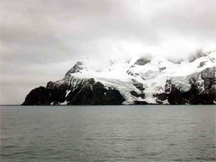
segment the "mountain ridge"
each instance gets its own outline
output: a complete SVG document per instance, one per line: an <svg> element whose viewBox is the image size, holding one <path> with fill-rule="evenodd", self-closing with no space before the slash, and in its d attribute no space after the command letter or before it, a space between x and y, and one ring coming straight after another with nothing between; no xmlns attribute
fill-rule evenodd
<svg viewBox="0 0 216 162"><path fill-rule="evenodd" d="M175 63L162 57L145 57L135 58L129 61L115 63L111 61L109 66L102 69L98 69L88 65L88 59L79 61L67 72L62 80L51 82L53 81L48 82L46 87L39 87L33 90L27 95L23 105L101 105L110 105L114 104L118 105L125 104L216 104L216 52L214 51L206 55L202 55L191 61L183 61L179 63Z"/></svg>

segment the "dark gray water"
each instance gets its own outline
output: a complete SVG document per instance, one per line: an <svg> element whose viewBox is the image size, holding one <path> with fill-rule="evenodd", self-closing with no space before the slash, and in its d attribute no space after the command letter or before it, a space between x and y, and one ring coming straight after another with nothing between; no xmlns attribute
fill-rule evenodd
<svg viewBox="0 0 216 162"><path fill-rule="evenodd" d="M159 161L167 162L176 161L191 161L195 162L208 161L216 161L216 106L81 106L49 107L38 106L32 107L7 107L1 106L1 162L108 162L139 162L148 161L146 162Z"/></svg>

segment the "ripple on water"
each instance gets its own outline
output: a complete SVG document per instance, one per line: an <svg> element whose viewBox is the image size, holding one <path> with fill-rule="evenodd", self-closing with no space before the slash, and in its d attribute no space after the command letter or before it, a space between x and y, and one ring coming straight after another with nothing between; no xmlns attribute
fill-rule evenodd
<svg viewBox="0 0 216 162"><path fill-rule="evenodd" d="M153 106L100 106L84 107L74 106L72 107L57 107L53 108L49 107L17 107L18 111L12 107L1 108L1 126L1 160L4 162L28 162L26 161L36 162L40 161L45 162L85 162L106 161L125 162L162 161L191 161L195 162L204 161L216 161L215 127L216 123L215 116L215 107L207 106L208 107L185 106L179 107L165 106L161 107Z"/></svg>

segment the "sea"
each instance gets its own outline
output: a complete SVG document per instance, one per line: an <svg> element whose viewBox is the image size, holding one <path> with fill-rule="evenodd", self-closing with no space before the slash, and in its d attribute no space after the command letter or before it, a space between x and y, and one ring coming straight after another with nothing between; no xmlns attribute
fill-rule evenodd
<svg viewBox="0 0 216 162"><path fill-rule="evenodd" d="M199 105L195 106L172 106L166 105L162 106L152 105L134 106L129 105L125 106L1 106L0 110L1 142L0 161L3 162L174 162L178 161L183 162L199 162L216 161L216 106L203 106Z"/></svg>

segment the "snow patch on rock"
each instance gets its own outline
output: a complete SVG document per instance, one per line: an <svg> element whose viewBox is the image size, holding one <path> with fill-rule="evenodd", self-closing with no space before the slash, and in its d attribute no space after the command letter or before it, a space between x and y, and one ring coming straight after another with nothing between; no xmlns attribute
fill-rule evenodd
<svg viewBox="0 0 216 162"><path fill-rule="evenodd" d="M185 92L189 90L191 86L190 82L190 78L194 77L194 75L201 73L204 69L212 67L216 67L216 52L213 52L208 55L204 57L201 57L192 62L188 62L187 60L183 61L179 64L176 64L164 58L160 57L151 58L148 62L136 64L136 63L139 58L135 58L128 61L124 61L115 63L106 68L94 70L96 68L88 66L87 60L79 62L72 68L68 71L64 79L64 80L57 82L62 85L66 80L74 85L71 85L75 87L78 85L85 79L94 78L94 80L100 82L105 85L106 88L113 88L118 90L123 95L126 100L123 104L130 104L136 101L145 101L149 103L157 103L156 98L154 95L155 94L165 93L165 85L167 80L171 79L172 83L183 92ZM142 92L133 85L133 80L137 80L138 82L143 84L144 91L145 95L145 99L131 95L130 91L135 91L138 95ZM203 84L201 79L198 74L197 82L201 85ZM201 62L205 62L202 66L200 66ZM168 102L167 100L162 103L167 104ZM66 96L71 92L67 91Z"/></svg>

